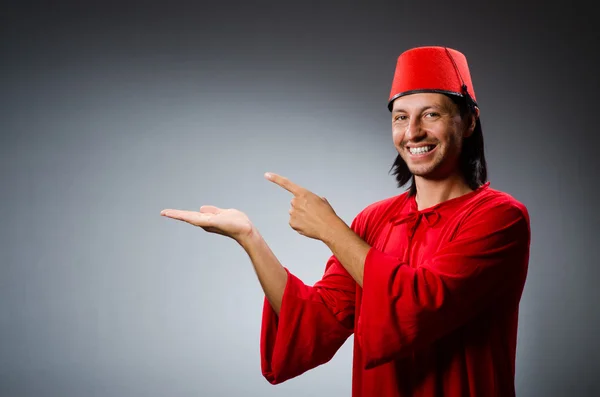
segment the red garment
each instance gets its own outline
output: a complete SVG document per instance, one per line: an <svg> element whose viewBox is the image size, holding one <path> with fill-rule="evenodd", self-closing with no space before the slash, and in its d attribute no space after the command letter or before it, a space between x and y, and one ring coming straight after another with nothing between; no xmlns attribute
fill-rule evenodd
<svg viewBox="0 0 600 397"><path fill-rule="evenodd" d="M514 382L518 308L527 273L530 241L529 215L525 207L509 195L490 188L488 183L475 191L418 212L415 199L407 193L369 205L354 219L351 228L371 246L365 261L363 288L359 287L334 256L328 260L323 278L313 286L307 286L289 272L279 318L265 299L264 303L261 336L261 361L263 374L273 385L282 382L330 360L348 337L355 331L352 397L385 397L454 396L509 397L515 395Z"/></svg>

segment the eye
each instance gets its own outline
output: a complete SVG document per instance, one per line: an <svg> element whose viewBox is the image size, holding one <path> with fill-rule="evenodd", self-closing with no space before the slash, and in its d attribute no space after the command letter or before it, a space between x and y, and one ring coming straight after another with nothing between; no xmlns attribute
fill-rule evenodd
<svg viewBox="0 0 600 397"><path fill-rule="evenodd" d="M435 112L429 112L425 114L426 117L431 118L439 117L439 113Z"/></svg>
<svg viewBox="0 0 600 397"><path fill-rule="evenodd" d="M407 116L405 115L398 115L394 117L394 121L405 121L407 118Z"/></svg>

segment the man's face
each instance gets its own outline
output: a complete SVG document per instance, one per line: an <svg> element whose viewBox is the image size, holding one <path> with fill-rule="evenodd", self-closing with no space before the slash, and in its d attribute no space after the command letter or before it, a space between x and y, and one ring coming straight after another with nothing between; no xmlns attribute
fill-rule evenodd
<svg viewBox="0 0 600 397"><path fill-rule="evenodd" d="M436 93L418 93L404 96L397 99L393 102L392 117L393 144L413 175L431 179L441 179L456 171L463 138L471 134L475 126L475 118L470 118L468 127L462 119L458 106L449 98L445 95Z"/></svg>

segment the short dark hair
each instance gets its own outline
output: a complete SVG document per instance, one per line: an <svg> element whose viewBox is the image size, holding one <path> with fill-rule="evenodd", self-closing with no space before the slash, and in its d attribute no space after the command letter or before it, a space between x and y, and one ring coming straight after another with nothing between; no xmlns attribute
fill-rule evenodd
<svg viewBox="0 0 600 397"><path fill-rule="evenodd" d="M461 151L459 158L459 166L461 171L464 176L469 187L474 190L476 189L487 181L487 164L485 159L483 135L481 121L477 117L475 129L469 137L464 138ZM416 187L413 175L400 155L398 154L390 170L390 171L395 176L399 189L411 180L410 195L416 194ZM459 108L461 116L464 118L474 113L474 104L463 97L452 95L447 95Z"/></svg>

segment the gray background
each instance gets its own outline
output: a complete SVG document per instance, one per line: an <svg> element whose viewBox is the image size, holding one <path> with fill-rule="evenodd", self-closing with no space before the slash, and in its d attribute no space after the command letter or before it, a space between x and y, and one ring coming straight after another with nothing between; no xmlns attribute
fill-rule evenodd
<svg viewBox="0 0 600 397"><path fill-rule="evenodd" d="M598 303L599 257L596 172L599 168L597 129L597 23L589 10L576 4L545 6L446 2L344 3L320 2L239 3L115 2L11 2L2 3L0 70L0 396L350 396L352 337L329 363L281 385L271 386L260 375L259 344L262 292L245 253L233 241L158 215L162 208L196 209L204 204L238 208L248 214L284 265L309 284L320 278L329 252L322 243L298 235L287 225L290 194L262 178L265 171L277 172L329 199L339 215L348 223L368 203L400 193L388 172L395 156L386 104L397 56L408 47L445 44L467 54L481 111L492 187L509 192L530 208L533 235L529 275L521 305L516 384L518 396L599 396L598 363L600 356Z"/></svg>

